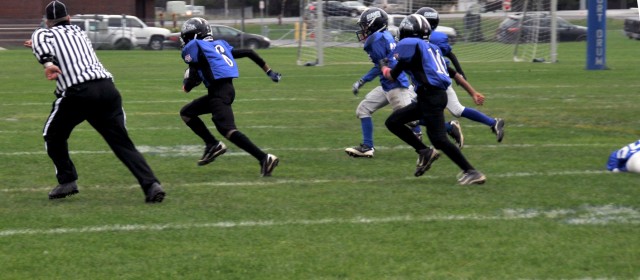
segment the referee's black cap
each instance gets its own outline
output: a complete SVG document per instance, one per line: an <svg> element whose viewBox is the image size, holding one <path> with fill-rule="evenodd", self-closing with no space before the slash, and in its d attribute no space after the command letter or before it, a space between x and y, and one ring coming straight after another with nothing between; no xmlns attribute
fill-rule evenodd
<svg viewBox="0 0 640 280"><path fill-rule="evenodd" d="M66 6L61 2L57 1L51 1L46 7L46 17L48 20L52 20L62 18L67 16L68 14Z"/></svg>

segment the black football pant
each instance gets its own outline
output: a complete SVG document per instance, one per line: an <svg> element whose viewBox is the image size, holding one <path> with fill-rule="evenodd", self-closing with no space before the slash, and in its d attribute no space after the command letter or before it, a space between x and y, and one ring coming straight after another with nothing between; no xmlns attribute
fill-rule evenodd
<svg viewBox="0 0 640 280"><path fill-rule="evenodd" d="M465 172L473 168L455 144L451 143L447 137L444 114L444 110L447 104L447 95L445 90L434 88L417 87L416 89L417 97L417 102L404 107L393 112L388 118L385 123L388 129L397 136L411 146L418 152L428 147L417 138L411 129L404 124L421 119L425 122L428 138L435 148L443 152L457 165Z"/></svg>
<svg viewBox="0 0 640 280"><path fill-rule="evenodd" d="M85 120L100 133L118 158L133 174L144 189L158 181L143 156L135 147L127 132L125 125L125 116L122 106L121 96L111 79L101 79L87 82L68 88L63 97L56 99L53 105L52 111L45 125L43 133L47 151L55 166L57 179L60 184L76 181L78 177L74 164L70 158L67 141L73 129ZM95 170L96 174L100 174L100 170Z"/></svg>
<svg viewBox="0 0 640 280"><path fill-rule="evenodd" d="M197 135L207 144L212 144L218 142L208 129L204 123L198 116L211 113L211 118L218 132L229 139L233 143L253 156L261 162L267 155L251 141L248 137L238 130L235 123L235 119L232 107L235 97L235 89L231 78L215 79L209 86L207 95L200 97L185 105L180 112L181 116L187 117L191 120L186 123L192 130Z"/></svg>

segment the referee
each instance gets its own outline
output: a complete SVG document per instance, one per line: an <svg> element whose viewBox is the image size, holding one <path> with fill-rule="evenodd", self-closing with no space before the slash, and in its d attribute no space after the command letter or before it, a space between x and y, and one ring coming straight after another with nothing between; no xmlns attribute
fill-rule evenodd
<svg viewBox="0 0 640 280"><path fill-rule="evenodd" d="M128 135L125 125L125 115L123 110L121 97L112 80L112 75L103 66L98 59L87 36L76 26L71 24L66 6L58 1L52 1L46 7L46 21L47 29L38 29L32 34L31 45L34 55L44 67L45 76L49 80L56 80L55 99L53 107L44 127L43 133L47 152L55 166L58 184L49 194L49 199L58 199L79 193L76 182L78 175L69 155L67 140L75 126L86 120L99 132L119 159L137 179L142 188L147 203L160 203L164 198L165 192L149 166Z"/></svg>

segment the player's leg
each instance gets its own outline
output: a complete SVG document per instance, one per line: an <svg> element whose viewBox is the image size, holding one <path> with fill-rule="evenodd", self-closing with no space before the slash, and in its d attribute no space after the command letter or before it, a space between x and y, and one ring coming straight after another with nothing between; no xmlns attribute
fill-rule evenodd
<svg viewBox="0 0 640 280"><path fill-rule="evenodd" d="M271 176L272 171L279 164L279 159L274 155L268 154L264 152L251 141L247 136L237 129L233 110L231 106L235 97L235 91L231 79L217 80L216 84L210 87L212 97L209 101L209 105L212 113L212 119L219 133L243 150L250 154L260 162L262 176Z"/></svg>
<svg viewBox="0 0 640 280"><path fill-rule="evenodd" d="M493 118L488 116L480 111L473 108L466 107L461 104L454 89L451 85L447 90L447 95L448 99L447 106L447 110L456 117L462 117L478 122L482 123L488 126L492 129L493 133L496 134L498 142L501 142L504 135L504 121L499 118Z"/></svg>
<svg viewBox="0 0 640 280"><path fill-rule="evenodd" d="M196 99L181 108L180 113L181 118L188 127L198 136L202 139L205 144L203 156L198 161L198 165L205 165L213 161L218 156L222 155L226 150L226 146L220 141L216 139L199 116L205 114L212 113L211 109L209 105L210 98L209 94Z"/></svg>
<svg viewBox="0 0 640 280"><path fill-rule="evenodd" d="M373 130L374 132L372 117L372 113L389 104L381 86L378 86L369 92L359 104L356 110L356 115L359 119L361 124L362 142L359 146L351 147L344 150L349 155L355 157L366 157L370 158L374 156L375 148L374 149Z"/></svg>
<svg viewBox="0 0 640 280"><path fill-rule="evenodd" d="M396 88L387 92L387 98L392 107L394 111L398 109L406 106L412 103L416 102L417 96L413 90L408 88ZM408 124L412 129L415 135L421 140L422 134L421 128L418 121L413 121Z"/></svg>
<svg viewBox="0 0 640 280"><path fill-rule="evenodd" d="M389 116L385 122L385 124L390 131L406 143L413 147L416 152L419 155L416 168L414 175L419 176L423 175L431 166L432 164L439 156L438 152L434 149L428 147L419 139L415 135L411 129L406 124L411 121L419 119L422 115L417 103L412 103L396 110Z"/></svg>
<svg viewBox="0 0 640 280"><path fill-rule="evenodd" d="M463 155L459 148L448 140L444 123L444 116L443 111L447 104L447 94L445 90L430 89L428 93L419 94L418 103L423 114L423 118L426 124L428 137L435 148L440 150L448 156L465 174L458 182L465 185L475 183L479 184L483 183L487 179L478 171L476 171Z"/></svg>

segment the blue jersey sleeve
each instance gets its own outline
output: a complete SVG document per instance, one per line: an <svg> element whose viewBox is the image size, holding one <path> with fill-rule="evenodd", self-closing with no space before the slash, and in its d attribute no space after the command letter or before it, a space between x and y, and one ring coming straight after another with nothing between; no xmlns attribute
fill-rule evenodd
<svg viewBox="0 0 640 280"><path fill-rule="evenodd" d="M429 42L437 46L440 50L443 56L447 56L452 50L452 48L450 44L449 45L448 35L442 32L434 31L433 31L429 37Z"/></svg>
<svg viewBox="0 0 640 280"><path fill-rule="evenodd" d="M196 64L198 68L198 72L207 88L211 82L209 79L236 78L239 76L238 68L231 52L233 48L224 40L217 40L213 41L209 40L192 40L183 47L182 56L185 63L190 64ZM209 75L204 75L204 73L212 73ZM202 69L207 67L211 69Z"/></svg>
<svg viewBox="0 0 640 280"><path fill-rule="evenodd" d="M393 37L387 30L383 32L377 32L373 34L366 40L364 48L374 65L374 66L363 78L363 80L370 78L372 80L374 79L373 75L377 75L380 79L380 82L383 90L388 91L395 88L409 88L409 81L405 74L399 76L396 80L392 81L385 78L379 68L379 61L383 59L388 59L391 67L393 67L397 62L394 57L394 51L397 43Z"/></svg>
<svg viewBox="0 0 640 280"><path fill-rule="evenodd" d="M405 38L399 42L396 51L398 55L398 60L408 64L415 60L421 61L421 67L416 67L407 70L412 71L411 76L414 77L413 82L418 86L422 86L425 81L421 81L420 77L424 77L429 85L443 89L448 88L451 84L451 80L448 74L445 61L438 47L434 45L417 38ZM416 56L421 56L417 58Z"/></svg>

